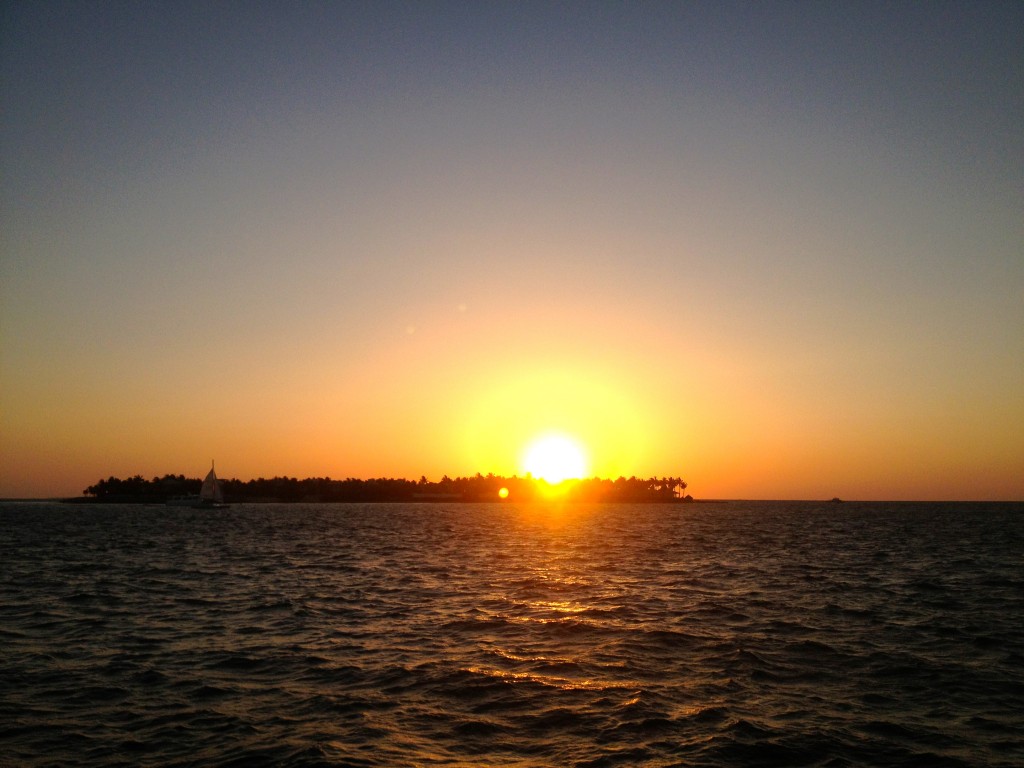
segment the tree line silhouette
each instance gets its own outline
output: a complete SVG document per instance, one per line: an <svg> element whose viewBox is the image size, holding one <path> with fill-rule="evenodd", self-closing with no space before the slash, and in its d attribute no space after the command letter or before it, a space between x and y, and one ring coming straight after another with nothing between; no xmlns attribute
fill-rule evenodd
<svg viewBox="0 0 1024 768"><path fill-rule="evenodd" d="M491 474L470 477L450 478L446 475L435 483L423 476L417 481L396 478L348 479L276 477L249 480L223 479L219 482L227 502L362 502L499 501L499 491L506 488L508 501L526 501L550 497L553 492L560 498L573 501L610 502L671 502L691 500L689 496L682 496L688 485L679 477L619 478L615 480L596 478L564 481L556 486L528 475L507 477ZM147 480L138 474L123 480L114 476L85 488L81 501L140 503L163 503L172 498L198 495L202 479L168 474Z"/></svg>

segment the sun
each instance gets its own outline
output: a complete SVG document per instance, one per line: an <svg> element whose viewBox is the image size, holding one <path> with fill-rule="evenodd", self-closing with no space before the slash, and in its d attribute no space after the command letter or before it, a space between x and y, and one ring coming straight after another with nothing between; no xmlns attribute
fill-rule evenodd
<svg viewBox="0 0 1024 768"><path fill-rule="evenodd" d="M576 440L561 434L547 434L531 442L524 453L523 464L524 470L536 478L540 478L552 484L557 484L567 479L576 479L584 477L587 472L587 463L584 450Z"/></svg>

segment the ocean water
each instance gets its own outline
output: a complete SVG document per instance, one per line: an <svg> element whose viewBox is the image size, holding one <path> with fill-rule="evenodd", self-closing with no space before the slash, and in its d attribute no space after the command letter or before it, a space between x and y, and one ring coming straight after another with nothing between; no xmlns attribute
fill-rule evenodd
<svg viewBox="0 0 1024 768"><path fill-rule="evenodd" d="M1024 504L731 503L680 505L251 505L218 512L143 506L0 505L0 765L9 766L1024 766Z"/></svg>

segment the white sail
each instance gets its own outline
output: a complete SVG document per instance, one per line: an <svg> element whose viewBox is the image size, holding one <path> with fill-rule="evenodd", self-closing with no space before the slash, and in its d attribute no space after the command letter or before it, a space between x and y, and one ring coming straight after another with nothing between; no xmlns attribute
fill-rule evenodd
<svg viewBox="0 0 1024 768"><path fill-rule="evenodd" d="M203 482L200 492L200 501L204 502L223 503L223 495L213 467L211 469Z"/></svg>

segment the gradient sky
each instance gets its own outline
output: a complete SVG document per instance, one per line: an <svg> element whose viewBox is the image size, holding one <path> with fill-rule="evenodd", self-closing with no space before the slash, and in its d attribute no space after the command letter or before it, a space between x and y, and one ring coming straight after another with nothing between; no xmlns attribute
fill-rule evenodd
<svg viewBox="0 0 1024 768"><path fill-rule="evenodd" d="M1 5L0 496L74 495L103 476L203 475L214 457L221 476L429 477L520 472L524 444L547 429L576 435L587 447L593 475L679 475L699 498L1023 499L1024 486L1024 3L1002 3L8 3Z"/></svg>

